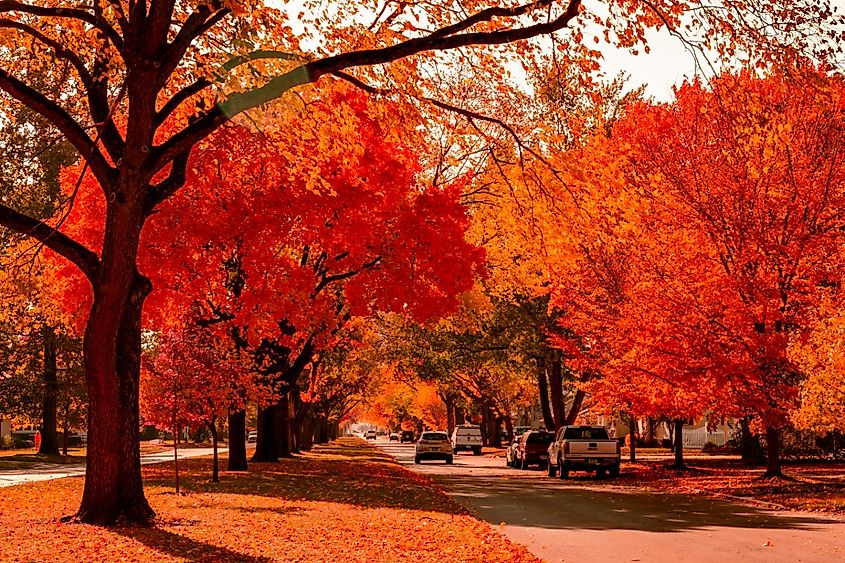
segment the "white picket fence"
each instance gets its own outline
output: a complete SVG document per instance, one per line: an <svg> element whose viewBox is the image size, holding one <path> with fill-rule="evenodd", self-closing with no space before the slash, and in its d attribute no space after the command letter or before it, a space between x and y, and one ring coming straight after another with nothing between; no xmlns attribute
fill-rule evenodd
<svg viewBox="0 0 845 563"><path fill-rule="evenodd" d="M722 431L708 432L705 427L693 429L683 429L683 444L684 448L697 449L701 449L708 441L718 446L724 445L727 440L726 432Z"/></svg>

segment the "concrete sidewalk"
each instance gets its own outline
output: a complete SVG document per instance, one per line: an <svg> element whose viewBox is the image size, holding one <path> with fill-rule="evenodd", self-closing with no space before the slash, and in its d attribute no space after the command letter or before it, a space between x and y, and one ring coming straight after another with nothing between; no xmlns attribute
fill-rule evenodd
<svg viewBox="0 0 845 563"><path fill-rule="evenodd" d="M12 486L30 482L43 481L67 477L85 475L85 464L49 464L45 463L19 470L0 470L0 487ZM173 451L141 455L141 464L145 465L169 462L173 459ZM186 459L205 456L213 454L213 448L188 448L179 450L179 459ZM219 447L218 452L223 453L229 450Z"/></svg>

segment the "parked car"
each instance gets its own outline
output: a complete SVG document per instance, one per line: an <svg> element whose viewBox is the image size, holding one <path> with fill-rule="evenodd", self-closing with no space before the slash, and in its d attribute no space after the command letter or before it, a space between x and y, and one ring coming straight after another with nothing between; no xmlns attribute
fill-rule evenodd
<svg viewBox="0 0 845 563"><path fill-rule="evenodd" d="M457 426L453 432L451 439L452 448L455 453L462 451L472 451L474 455L480 455L482 450L482 437L480 427L476 425L465 424Z"/></svg>
<svg viewBox="0 0 845 563"><path fill-rule="evenodd" d="M399 434L395 432L391 432L393 433L390 433L389 438L390 441L399 441Z"/></svg>
<svg viewBox="0 0 845 563"><path fill-rule="evenodd" d="M413 443L415 439L414 431L410 430L403 430L400 437L400 443Z"/></svg>
<svg viewBox="0 0 845 563"><path fill-rule="evenodd" d="M603 477L608 473L613 477L619 476L621 449L618 441L609 437L607 429L602 426L566 426L558 430L554 440L548 447L549 461L548 474L553 477L558 471L561 479L567 478L570 472L579 470L588 471L595 471L597 477Z"/></svg>
<svg viewBox="0 0 845 563"><path fill-rule="evenodd" d="M257 431L250 431L247 436L247 443L256 443L257 441Z"/></svg>
<svg viewBox="0 0 845 563"><path fill-rule="evenodd" d="M377 438L377 434L375 430L367 430L364 435L365 439L370 440L370 439L374 440Z"/></svg>
<svg viewBox="0 0 845 563"><path fill-rule="evenodd" d="M520 438L525 432L530 430L530 426L518 426L514 428L514 436L505 450L506 465L513 467L516 467L516 450Z"/></svg>
<svg viewBox="0 0 845 563"><path fill-rule="evenodd" d="M554 433L543 431L527 431L522 434L517 443L514 454L514 467L524 469L528 469L530 465L546 466L548 463L548 447L555 437Z"/></svg>
<svg viewBox="0 0 845 563"><path fill-rule="evenodd" d="M506 465L508 466L515 467L515 456L516 448L519 442L519 437L515 437L508 446L505 451Z"/></svg>
<svg viewBox="0 0 845 563"><path fill-rule="evenodd" d="M453 452L450 440L448 434L444 431L425 431L421 435L416 444L415 453L415 463L418 464L425 459L442 459L448 464L453 463Z"/></svg>

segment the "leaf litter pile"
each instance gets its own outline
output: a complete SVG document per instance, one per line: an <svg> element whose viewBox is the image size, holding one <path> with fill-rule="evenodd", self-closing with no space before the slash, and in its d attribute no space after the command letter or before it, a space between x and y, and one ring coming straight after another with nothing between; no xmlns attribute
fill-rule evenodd
<svg viewBox="0 0 845 563"><path fill-rule="evenodd" d="M642 462L632 465L623 463L623 472L617 484L654 488L673 492L734 497L743 501L761 502L788 509L845 514L845 462L805 461L783 464L785 478L762 478L763 468L744 464L738 460L721 459L705 460L697 459L688 461L688 469L680 471L673 469L665 462Z"/></svg>
<svg viewBox="0 0 845 563"><path fill-rule="evenodd" d="M81 497L83 478L71 478L0 488L0 522L5 538L0 544L0 561L187 561L198 562L279 561L380 561L490 561L537 562L524 547L512 543L466 512L427 478L405 469L384 454L356 439L344 438L305 454L276 463L251 463L248 472L221 473L221 483L210 483L210 459L180 460L183 495L174 494L172 465L162 464L143 468L148 498L158 516L152 527L120 526L109 528L60 522L61 517L73 513Z"/></svg>

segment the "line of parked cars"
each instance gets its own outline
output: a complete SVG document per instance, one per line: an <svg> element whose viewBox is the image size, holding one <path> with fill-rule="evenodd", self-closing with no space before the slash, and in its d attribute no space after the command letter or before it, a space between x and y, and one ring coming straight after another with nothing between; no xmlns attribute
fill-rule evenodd
<svg viewBox="0 0 845 563"><path fill-rule="evenodd" d="M531 430L527 427L515 427L514 432L515 437L506 450L506 464L514 468L527 469L532 466L546 468L550 477L559 475L561 479L567 478L572 471L595 472L597 477L618 476L620 470L621 448L618 441L609 437L607 429L602 426L573 425L560 428L556 433L540 430ZM433 459L444 461L451 465L457 452L470 451L475 455L481 455L482 439L480 426L465 424L456 427L451 437L445 431L423 431L415 444L415 463ZM404 442L414 442L413 431L404 431L399 435L391 435L389 439Z"/></svg>
<svg viewBox="0 0 845 563"><path fill-rule="evenodd" d="M602 426L574 425L560 428L556 433L539 430L535 431L527 430L516 436L506 451L506 464L516 468L527 469L533 465L547 468L549 476L553 477L557 475L562 479L567 478L572 471L582 471L595 472L597 477L618 476L620 469L621 447L618 441L609 437L607 429Z"/></svg>

